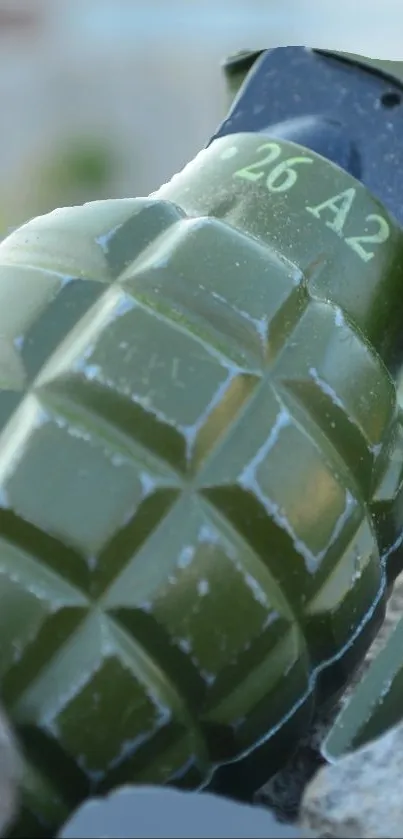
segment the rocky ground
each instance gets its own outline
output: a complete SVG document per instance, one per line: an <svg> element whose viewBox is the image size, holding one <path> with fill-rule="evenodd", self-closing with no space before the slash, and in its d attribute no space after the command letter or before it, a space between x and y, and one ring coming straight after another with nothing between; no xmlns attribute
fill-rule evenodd
<svg viewBox="0 0 403 839"><path fill-rule="evenodd" d="M371 830L376 816L376 804L390 787L402 776L400 765L402 757L403 728L367 750L359 751L351 758L342 759L340 766L324 767L324 761L320 753L320 746L333 720L384 645L403 613L403 574L397 580L387 608L386 617L382 628L369 650L361 668L357 672L335 709L325 715L319 715L289 765L263 788L257 798L275 811L280 820L298 822L302 809L302 822L322 837L359 836L403 836L403 787L398 786L398 813L389 813L395 830L400 821L399 833L381 833L385 828L383 820L379 822L380 833L367 832L358 833L359 821L352 826L350 822L352 812L366 817L365 828ZM375 797L370 811L362 809L360 802L364 790L367 798ZM350 781L358 776L359 780L355 785ZM347 829L347 833L337 831Z"/></svg>

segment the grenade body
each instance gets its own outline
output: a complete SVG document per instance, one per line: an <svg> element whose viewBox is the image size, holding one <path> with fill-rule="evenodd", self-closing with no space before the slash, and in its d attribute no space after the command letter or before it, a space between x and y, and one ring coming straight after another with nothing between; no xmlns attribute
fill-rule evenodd
<svg viewBox="0 0 403 839"><path fill-rule="evenodd" d="M128 782L172 784L185 787L256 788L284 762L311 720L316 703L335 695L363 655L383 617L389 570L400 566L402 434L393 373L402 305L403 233L376 200L349 175L303 148L247 134L218 140L151 198L107 201L57 211L21 227L0 245L1 353L0 522L1 682L3 699L21 737L26 757L25 834L51 832L87 794Z"/></svg>

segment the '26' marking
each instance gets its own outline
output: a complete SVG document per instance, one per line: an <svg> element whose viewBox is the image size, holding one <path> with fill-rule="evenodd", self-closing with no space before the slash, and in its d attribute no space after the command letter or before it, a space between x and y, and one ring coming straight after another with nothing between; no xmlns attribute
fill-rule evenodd
<svg viewBox="0 0 403 839"><path fill-rule="evenodd" d="M374 250L367 249L369 245L379 245L384 243L390 238L390 226L383 216L376 214L370 214L365 217L366 226L364 234L351 236L345 236L344 227L354 203L357 192L357 188L351 187L316 206L307 206L305 210L318 219L322 221L322 214L329 217L323 219L326 227L342 238L348 247L357 254L359 258L365 262L369 262L375 255ZM257 152L264 155L257 160L235 172L232 177L254 183L260 181L265 177L265 186L270 193L284 193L292 189L298 181L299 174L297 167L304 165L313 165L316 161L308 156L293 156L276 163L281 155L282 147L274 142L267 142L258 147ZM373 232L368 231L368 224L374 228Z"/></svg>

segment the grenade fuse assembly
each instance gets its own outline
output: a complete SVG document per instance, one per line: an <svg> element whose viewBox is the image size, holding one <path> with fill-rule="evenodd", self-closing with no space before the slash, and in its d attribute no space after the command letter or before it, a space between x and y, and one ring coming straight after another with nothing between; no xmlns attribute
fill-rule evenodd
<svg viewBox="0 0 403 839"><path fill-rule="evenodd" d="M377 104L393 83L362 68L306 50L275 50L257 58L227 118L209 145L182 172L148 198L102 201L57 211L32 221L12 233L0 246L0 489L0 666L2 698L19 734L26 761L21 817L13 835L51 835L84 797L129 782L216 789L248 796L289 758L319 703L334 699L362 659L383 618L387 593L402 565L403 501L403 433L398 394L403 304L403 232L396 211L398 176L383 148L385 113ZM277 92L285 66L316 106L287 81L282 101ZM378 138L376 167L369 163L366 148ZM271 112L269 81L283 114ZM335 105L322 106L323 84ZM369 131L370 121L379 120L379 130ZM385 146L390 154L397 128Z"/></svg>

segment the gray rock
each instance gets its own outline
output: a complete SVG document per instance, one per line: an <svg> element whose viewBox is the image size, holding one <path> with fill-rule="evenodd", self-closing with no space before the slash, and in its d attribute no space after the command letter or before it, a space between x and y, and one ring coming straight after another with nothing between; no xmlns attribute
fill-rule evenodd
<svg viewBox="0 0 403 839"><path fill-rule="evenodd" d="M126 786L118 789L104 798L91 799L84 803L68 821L59 834L59 839L94 839L98 837L118 839L125 837L152 839L200 839L211 836L217 839L239 839L249 837L257 839L302 839L303 834L296 828L279 824L268 810L255 806L248 806L208 793L195 793L149 786Z"/></svg>
<svg viewBox="0 0 403 839"><path fill-rule="evenodd" d="M352 837L374 839L381 837L395 839L403 837L403 724L399 724L377 740L332 764L322 768L314 779L308 786L302 801L300 821L302 828L311 830L321 837Z"/></svg>
<svg viewBox="0 0 403 839"><path fill-rule="evenodd" d="M5 831L10 825L17 810L18 800L18 789L22 768L19 751L10 726L3 712L0 707L0 835L4 835Z"/></svg>

